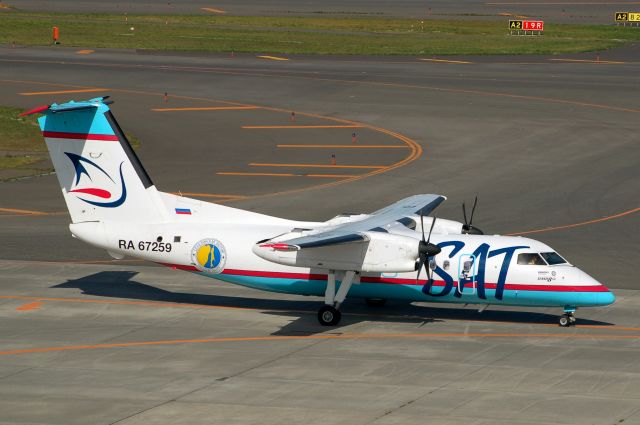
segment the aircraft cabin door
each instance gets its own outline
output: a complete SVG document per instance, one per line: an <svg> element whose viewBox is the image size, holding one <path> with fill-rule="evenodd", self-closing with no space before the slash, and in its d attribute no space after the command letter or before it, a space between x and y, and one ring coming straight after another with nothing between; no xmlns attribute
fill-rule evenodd
<svg viewBox="0 0 640 425"><path fill-rule="evenodd" d="M457 287L459 292L463 295L474 295L476 292L476 278L477 270L476 257L472 254L461 254L459 260Z"/></svg>

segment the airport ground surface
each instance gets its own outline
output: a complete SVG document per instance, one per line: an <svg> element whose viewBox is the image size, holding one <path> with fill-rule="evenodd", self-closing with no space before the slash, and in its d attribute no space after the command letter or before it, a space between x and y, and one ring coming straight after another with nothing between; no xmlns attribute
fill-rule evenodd
<svg viewBox="0 0 640 425"><path fill-rule="evenodd" d="M4 337L0 349L0 423L199 423L204 418L212 423L453 423L492 424L640 423L640 371L637 360L640 323L635 260L640 242L637 88L640 82L637 47L607 53L597 64L594 55L546 58L452 58L461 63L405 58L317 58L261 59L254 56L172 55L111 51L80 54L71 49L1 48L0 53L0 95L3 104L30 107L46 103L111 94L120 126L142 139L139 155L158 187L261 212L301 219L325 220L341 212L367 212L414 193L443 193L450 199L438 209L439 217L461 219L460 202L481 196L474 223L489 233L514 233L558 227L529 235L547 243L616 292L619 301L609 308L578 311L579 326L563 330L556 326L558 310L491 308L480 315L470 308L393 303L387 308L372 311L353 299L346 303L344 322L336 329L319 328L314 315L320 300L257 292L137 262L114 263L104 253L73 240L55 175L0 183L0 312Z"/></svg>
<svg viewBox="0 0 640 425"><path fill-rule="evenodd" d="M41 12L121 13L136 14L207 14L216 15L223 14L261 16L321 16L326 15L350 17L395 17L425 19L433 18L444 19L487 19L504 20L510 17L521 17L559 23L585 23L612 24L615 11L638 11L638 2L618 1L537 1L533 0L515 1L457 0L399 0L395 1L379 0L315 0L302 2L293 0L266 1L254 0L180 0L168 2L147 0L106 2L98 0L8 0L3 3L21 10Z"/></svg>

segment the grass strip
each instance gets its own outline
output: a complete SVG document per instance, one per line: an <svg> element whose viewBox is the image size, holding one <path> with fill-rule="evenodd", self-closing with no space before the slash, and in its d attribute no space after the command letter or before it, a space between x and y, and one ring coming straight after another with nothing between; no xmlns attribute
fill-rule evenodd
<svg viewBox="0 0 640 425"><path fill-rule="evenodd" d="M423 25L417 20L406 19L323 17L261 17L193 15L187 16L128 15L125 22L125 15L103 14L42 14L3 10L0 14L0 20L3 30L0 34L0 43L15 43L21 45L51 45L52 27L57 26L60 30L61 45L91 48L115 48L218 52L242 52L292 54L383 55L478 55L501 54L559 54L601 50L640 41L640 30L635 28L603 25L546 24L543 36L521 37L509 35L506 21L471 21L425 20Z"/></svg>

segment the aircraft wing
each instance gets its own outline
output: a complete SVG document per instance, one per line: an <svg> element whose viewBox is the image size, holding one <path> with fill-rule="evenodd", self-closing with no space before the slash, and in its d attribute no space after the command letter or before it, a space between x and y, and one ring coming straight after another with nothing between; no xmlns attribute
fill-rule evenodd
<svg viewBox="0 0 640 425"><path fill-rule="evenodd" d="M341 224L326 230L321 230L316 233L286 240L279 240L275 243L266 242L263 246L267 246L280 251L296 251L301 249L360 242L369 240L365 232L382 230L383 226L411 215L416 214L428 215L447 198L441 195L423 194L409 197L374 212L362 220Z"/></svg>

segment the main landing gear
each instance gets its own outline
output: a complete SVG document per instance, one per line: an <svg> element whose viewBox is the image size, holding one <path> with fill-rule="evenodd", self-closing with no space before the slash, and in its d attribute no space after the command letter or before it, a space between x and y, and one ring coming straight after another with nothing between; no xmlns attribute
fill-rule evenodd
<svg viewBox="0 0 640 425"><path fill-rule="evenodd" d="M356 277L356 271L346 271L340 285L340 286L336 294L336 274L335 270L330 270L328 274L327 287L325 293L325 305L319 309L317 317L320 324L324 326L335 326L341 321L341 314L339 310L340 306L344 300Z"/></svg>
<svg viewBox="0 0 640 425"><path fill-rule="evenodd" d="M560 316L559 323L560 327L567 327L575 325L576 321L574 314L576 310L576 308L569 307L565 307L564 311L564 315Z"/></svg>

